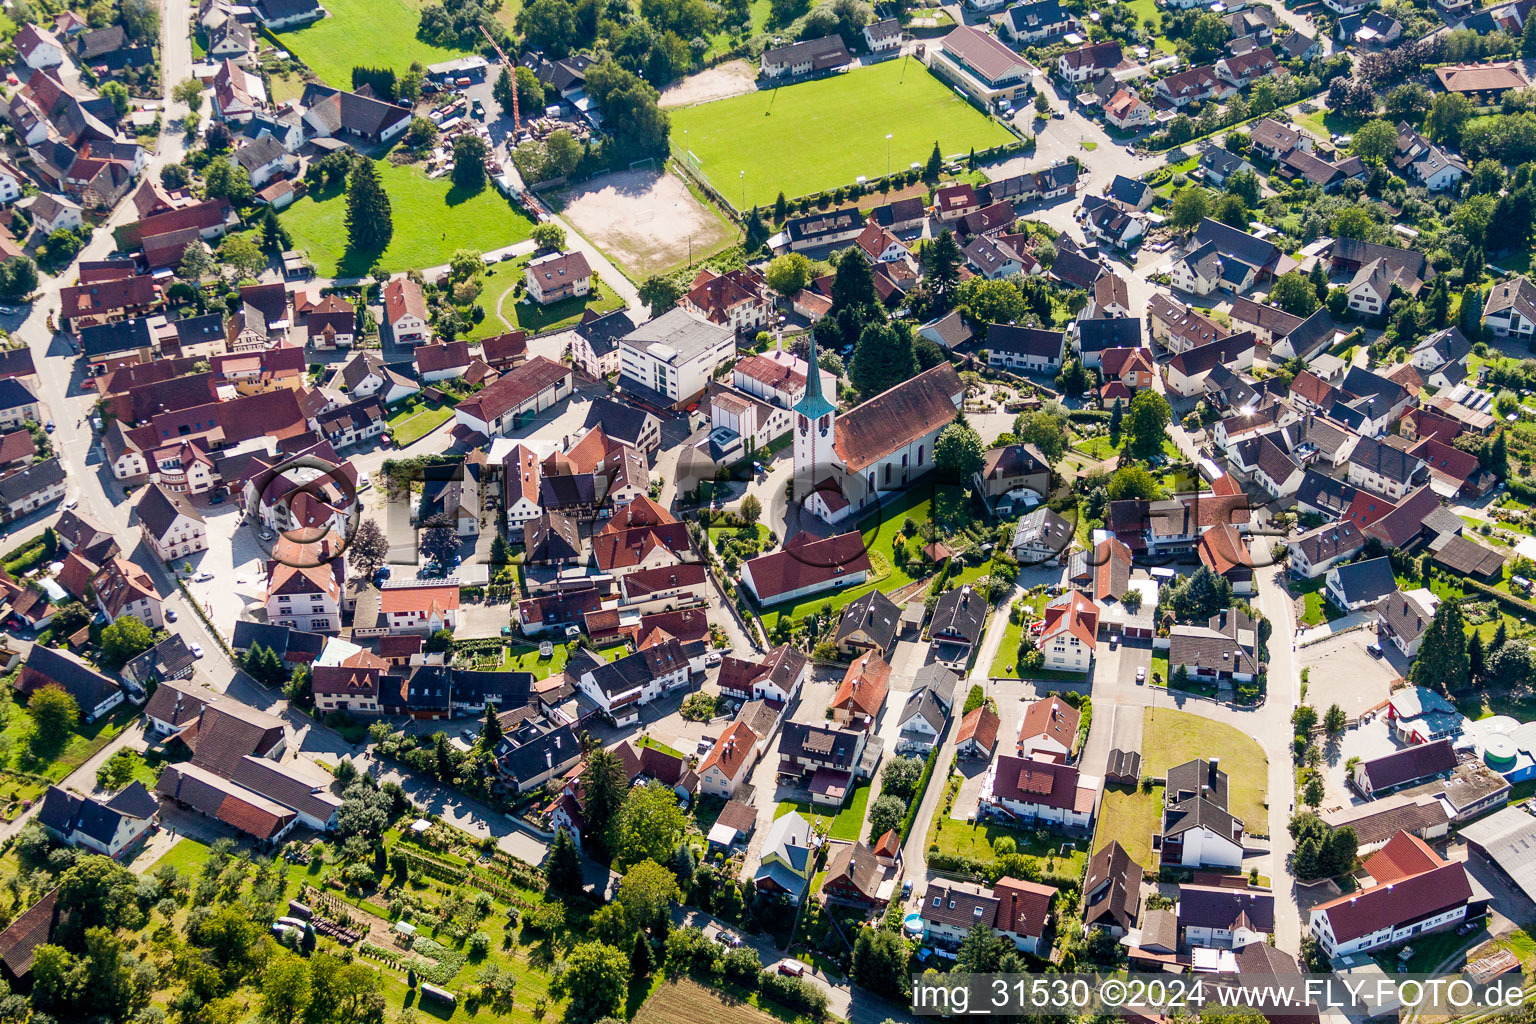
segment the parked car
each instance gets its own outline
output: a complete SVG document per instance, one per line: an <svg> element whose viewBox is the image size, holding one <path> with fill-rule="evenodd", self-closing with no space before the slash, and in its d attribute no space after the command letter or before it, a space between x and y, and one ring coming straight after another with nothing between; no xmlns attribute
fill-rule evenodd
<svg viewBox="0 0 1536 1024"><path fill-rule="evenodd" d="M722 661L722 656L720 652L716 651L711 651L706 654L705 662L706 666L712 666L719 665Z"/></svg>
<svg viewBox="0 0 1536 1024"><path fill-rule="evenodd" d="M189 649L195 658L199 659L204 656L204 650L198 643L189 644Z"/></svg>
<svg viewBox="0 0 1536 1024"><path fill-rule="evenodd" d="M193 577L194 582L205 582L212 581L215 577L213 573L205 570L198 573Z"/></svg>
<svg viewBox="0 0 1536 1024"><path fill-rule="evenodd" d="M806 971L806 965L801 961L789 958L785 958L775 966L779 974L795 977L800 977L804 975Z"/></svg>
<svg viewBox="0 0 1536 1024"><path fill-rule="evenodd" d="M722 930L714 934L715 941L729 948L737 948L743 945L742 939L738 936L728 931Z"/></svg>
<svg viewBox="0 0 1536 1024"><path fill-rule="evenodd" d="M1138 685L1144 684L1146 679L1146 667L1138 667L1136 674L1135 680Z"/></svg>
<svg viewBox="0 0 1536 1024"><path fill-rule="evenodd" d="M176 611L173 609L167 609L165 612L165 617L167 621L176 622L178 617Z"/></svg>
<svg viewBox="0 0 1536 1024"><path fill-rule="evenodd" d="M1378 659L1383 657L1383 651L1379 643L1373 643L1367 646L1368 653L1373 657Z"/></svg>

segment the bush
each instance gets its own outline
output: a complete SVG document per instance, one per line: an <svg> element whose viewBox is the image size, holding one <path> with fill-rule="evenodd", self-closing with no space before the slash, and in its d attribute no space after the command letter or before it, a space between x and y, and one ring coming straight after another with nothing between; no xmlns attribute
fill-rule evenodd
<svg viewBox="0 0 1536 1024"><path fill-rule="evenodd" d="M759 985L763 996L815 1020L824 1019L827 1009L827 996L822 990L804 978L793 978L779 974L775 971L763 970L759 976Z"/></svg>

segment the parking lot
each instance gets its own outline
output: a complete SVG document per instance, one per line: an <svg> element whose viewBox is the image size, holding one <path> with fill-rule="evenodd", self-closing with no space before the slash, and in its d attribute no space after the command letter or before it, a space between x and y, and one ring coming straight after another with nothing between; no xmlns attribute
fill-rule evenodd
<svg viewBox="0 0 1536 1024"><path fill-rule="evenodd" d="M1306 703L1318 709L1320 716L1332 703L1337 703L1351 720L1389 698L1392 682L1401 675L1389 659L1373 657L1366 648L1377 641L1374 629L1359 629L1338 635L1300 649L1297 653L1300 668L1309 670ZM1271 643L1284 642L1284 638L1272 638Z"/></svg>

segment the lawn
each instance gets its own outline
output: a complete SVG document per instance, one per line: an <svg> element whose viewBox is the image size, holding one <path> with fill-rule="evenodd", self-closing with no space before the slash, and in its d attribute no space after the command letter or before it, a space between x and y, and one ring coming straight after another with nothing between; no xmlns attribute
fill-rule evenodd
<svg viewBox="0 0 1536 1024"><path fill-rule="evenodd" d="M919 523L934 517L934 502L936 498L943 506L953 503L963 508L968 506L968 498L954 503L954 489L921 482L908 491L887 497L877 511L858 522L874 570L869 582L839 591L821 593L798 602L777 604L763 611L761 617L765 628L771 631L782 614L797 619L813 613L828 604L835 612L852 601L876 589L889 594L918 579L894 563L894 549L903 523L907 518ZM963 566L950 580L949 589L972 581L986 574L988 563Z"/></svg>
<svg viewBox="0 0 1536 1024"><path fill-rule="evenodd" d="M1351 117L1324 108L1320 108L1312 112L1297 114L1293 119L1296 125L1304 129L1322 141L1328 141L1333 134L1347 135L1352 133L1360 124L1364 123L1363 119Z"/></svg>
<svg viewBox="0 0 1536 1024"><path fill-rule="evenodd" d="M423 403L413 407L405 406L398 409L389 416L387 424L391 438L395 445L402 447L411 444L430 433L455 415L452 403Z"/></svg>
<svg viewBox="0 0 1536 1024"><path fill-rule="evenodd" d="M377 165L383 185L391 200L394 229L393 239L383 253L358 251L349 248L345 223L346 201L339 185L301 198L279 216L292 236L295 248L307 250L322 277L362 277L378 259L387 272L445 266L455 251L464 247L479 253L500 248L528 238L533 223L490 185L472 196L452 187L449 178L430 179L415 166L396 166L382 160ZM439 231L439 240L429 238L433 230Z"/></svg>
<svg viewBox="0 0 1536 1024"><path fill-rule="evenodd" d="M646 734L642 734L637 741L637 745L641 747L649 747L682 760L686 759L683 754L675 748L661 742Z"/></svg>
<svg viewBox="0 0 1536 1024"><path fill-rule="evenodd" d="M869 798L870 782L864 781L858 785L848 801L831 822L828 832L829 838L852 841L860 840ZM798 812L814 824L817 819L826 819L827 815L809 800L788 800L779 802L775 810L775 820L792 811Z"/></svg>
<svg viewBox="0 0 1536 1024"><path fill-rule="evenodd" d="M1313 590L1303 594L1304 610L1301 620L1302 624L1309 627L1321 625L1325 622L1340 618L1347 614L1325 599L1323 593L1319 590Z"/></svg>
<svg viewBox="0 0 1536 1024"><path fill-rule="evenodd" d="M1244 822L1249 833L1256 835L1268 831L1267 800L1267 758L1255 740L1234 727L1186 712L1161 708L1146 708L1142 742L1144 774L1162 779L1169 768L1196 758L1219 757L1221 769L1229 778L1229 811Z"/></svg>
<svg viewBox="0 0 1536 1024"><path fill-rule="evenodd" d="M200 873L209 856L210 850L208 846L192 838L183 837L170 848L155 864L157 868L161 865L169 864L176 868L182 876L196 878Z"/></svg>
<svg viewBox="0 0 1536 1024"><path fill-rule="evenodd" d="M536 678L542 680L562 671L569 657L569 650L566 644L555 642L551 658L541 657L538 646L534 646L518 651L504 649L502 660L494 671L524 671L533 673ZM598 648L595 654L610 662L628 651L627 645L621 643Z"/></svg>
<svg viewBox="0 0 1536 1024"><path fill-rule="evenodd" d="M517 283L524 280L530 256L495 264L482 278L482 292L477 302L486 309L486 317L466 335L468 340L479 340L519 328L534 334L576 325L588 308L601 314L623 307L624 303L601 278L597 279L597 291L582 298L571 298L544 306L524 301L518 301L514 291Z"/></svg>
<svg viewBox="0 0 1536 1024"><path fill-rule="evenodd" d="M936 846L941 853L987 862L994 860L993 845L998 838L1008 837L1014 840L1018 852L1037 861L1044 882L1051 883L1060 878L1080 882L1086 867L1087 851L1078 848L1081 843L1044 829L1020 830L993 823L974 823L954 820L941 810L935 814L926 839L930 850ZM1064 855L1063 846L1070 848Z"/></svg>
<svg viewBox="0 0 1536 1024"><path fill-rule="evenodd" d="M1022 639L1024 627L1023 621L1016 624L1010 621L1006 628L989 671L989 678L1018 678L1017 659L1019 645Z"/></svg>
<svg viewBox="0 0 1536 1024"><path fill-rule="evenodd" d="M1094 849L1099 850L1111 840L1117 840L1136 864L1149 871L1155 867L1151 845L1152 834L1160 829L1164 787L1158 784L1149 792L1142 792L1140 788L1131 789L1123 786L1106 786L1103 793L1094 840Z"/></svg>
<svg viewBox="0 0 1536 1024"><path fill-rule="evenodd" d="M1127 6L1137 14L1138 27L1142 26L1150 19L1154 23L1155 42L1159 49L1171 54L1176 52L1176 48L1172 41L1162 34L1162 24L1161 11L1155 0L1129 0Z"/></svg>
<svg viewBox="0 0 1536 1024"><path fill-rule="evenodd" d="M92 723L79 726L57 751L44 759L37 758L28 746L33 728L31 716L18 704L9 711L9 718L0 734L0 740L10 752L8 762L0 764L0 769L12 767L24 772L44 776L51 782L60 782L102 749L137 717L137 709L127 704L122 705L106 716Z"/></svg>
<svg viewBox="0 0 1536 1024"><path fill-rule="evenodd" d="M353 66L384 67L404 72L414 60L426 65L453 59L469 51L429 44L417 38L418 7L402 0L329 0L324 6L330 15L307 26L279 34L280 41L330 86L350 89Z"/></svg>
<svg viewBox="0 0 1536 1024"><path fill-rule="evenodd" d="M904 58L830 77L670 111L673 141L729 201L771 206L779 192L796 197L852 183L861 175L872 180L927 159L937 141L943 154L958 156L1014 141L1015 135L968 104L915 60Z"/></svg>
<svg viewBox="0 0 1536 1024"><path fill-rule="evenodd" d="M1480 937L1458 935L1454 930L1413 937L1410 944L1414 952L1403 969L1406 973L1429 974L1438 971L1442 963L1460 951L1469 950L1473 944L1483 941ZM1396 969L1401 946L1394 946L1383 952L1377 959L1389 972ZM1453 970L1460 965L1458 961L1451 966Z"/></svg>

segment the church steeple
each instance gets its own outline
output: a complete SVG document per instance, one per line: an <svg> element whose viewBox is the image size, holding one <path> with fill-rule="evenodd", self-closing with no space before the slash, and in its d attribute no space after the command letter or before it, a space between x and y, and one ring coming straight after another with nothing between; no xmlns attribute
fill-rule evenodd
<svg viewBox="0 0 1536 1024"><path fill-rule="evenodd" d="M809 421L813 422L823 416L835 412L835 407L824 397L820 380L815 335L811 331L808 355L808 364L807 389L804 397L794 408L795 412Z"/></svg>

